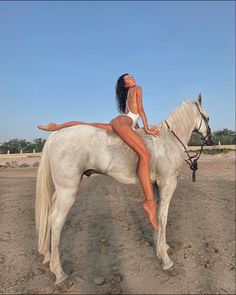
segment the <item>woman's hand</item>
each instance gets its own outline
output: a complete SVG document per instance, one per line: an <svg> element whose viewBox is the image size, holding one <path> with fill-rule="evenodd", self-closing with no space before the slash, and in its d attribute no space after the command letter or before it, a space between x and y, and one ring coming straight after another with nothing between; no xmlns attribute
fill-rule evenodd
<svg viewBox="0 0 236 295"><path fill-rule="evenodd" d="M160 131L156 130L158 129L152 128L146 128L148 127L144 128L145 132L149 134L153 135L157 137L160 136Z"/></svg>

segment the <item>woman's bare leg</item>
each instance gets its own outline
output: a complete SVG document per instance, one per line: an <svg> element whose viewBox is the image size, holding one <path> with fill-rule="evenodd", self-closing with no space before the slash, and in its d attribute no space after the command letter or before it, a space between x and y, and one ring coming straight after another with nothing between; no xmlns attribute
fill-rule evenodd
<svg viewBox="0 0 236 295"><path fill-rule="evenodd" d="M150 179L150 154L145 144L139 135L128 125L121 125L119 119L115 119L111 121L111 125L113 129L126 143L129 146L136 152L139 158L138 167L138 174L145 196L144 208L148 215L150 222L155 230L159 229L158 228L157 219L157 207L156 202L154 196L153 188Z"/></svg>
<svg viewBox="0 0 236 295"><path fill-rule="evenodd" d="M54 131L59 130L64 128L73 126L78 125L88 125L100 128L105 129L109 131L113 131L112 127L111 127L110 123L89 123L78 121L71 121L61 124L51 123L47 125L38 125L37 127L40 129L47 131Z"/></svg>

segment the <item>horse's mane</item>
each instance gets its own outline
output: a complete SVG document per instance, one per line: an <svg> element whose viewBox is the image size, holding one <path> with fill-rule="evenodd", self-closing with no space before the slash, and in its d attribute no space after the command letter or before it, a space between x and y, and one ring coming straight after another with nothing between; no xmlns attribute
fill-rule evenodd
<svg viewBox="0 0 236 295"><path fill-rule="evenodd" d="M173 130L176 133L181 137L183 137L186 133L186 132L192 124L194 119L194 107L193 107L195 103L194 101L183 101L180 106L177 107L166 119L169 125ZM164 121L157 124L151 126L157 129L160 130L167 127Z"/></svg>

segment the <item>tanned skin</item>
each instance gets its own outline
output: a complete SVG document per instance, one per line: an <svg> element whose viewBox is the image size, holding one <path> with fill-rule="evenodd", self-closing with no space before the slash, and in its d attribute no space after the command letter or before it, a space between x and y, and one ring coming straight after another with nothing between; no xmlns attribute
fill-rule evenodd
<svg viewBox="0 0 236 295"><path fill-rule="evenodd" d="M131 118L125 115L120 115L113 119L112 119L110 123L88 123L77 121L72 121L60 124L52 123L46 126L41 125L37 126L40 129L47 131L55 131L67 127L78 125L89 125L108 130L108 131L117 133L125 142L128 146L136 152L139 158L137 171L139 179L143 189L145 197L145 200L143 205L144 209L148 215L149 220L154 230L158 230L157 217L157 205L154 196L152 185L150 179L150 153L147 148L141 137L131 127L133 122ZM136 84L135 80L131 75L126 75L122 78L124 79L125 87L130 88L128 100L129 104L128 105L131 112L140 114L144 127L145 132L151 135L155 136L159 136L160 132L153 128L148 127L147 119L146 115L144 111L142 100L142 88ZM135 129L141 128L136 124Z"/></svg>

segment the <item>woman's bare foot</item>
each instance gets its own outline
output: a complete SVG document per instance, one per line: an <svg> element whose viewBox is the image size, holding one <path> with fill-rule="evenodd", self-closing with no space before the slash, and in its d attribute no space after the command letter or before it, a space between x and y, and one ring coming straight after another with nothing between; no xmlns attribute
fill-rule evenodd
<svg viewBox="0 0 236 295"><path fill-rule="evenodd" d="M158 230L157 217L157 208L156 201L154 200L147 200L145 201L143 206L145 211L147 212L148 216L149 219L151 224L152 224L154 230Z"/></svg>
<svg viewBox="0 0 236 295"><path fill-rule="evenodd" d="M54 131L58 130L58 125L55 123L49 123L51 124L44 126L46 125L38 125L37 128L47 131Z"/></svg>

